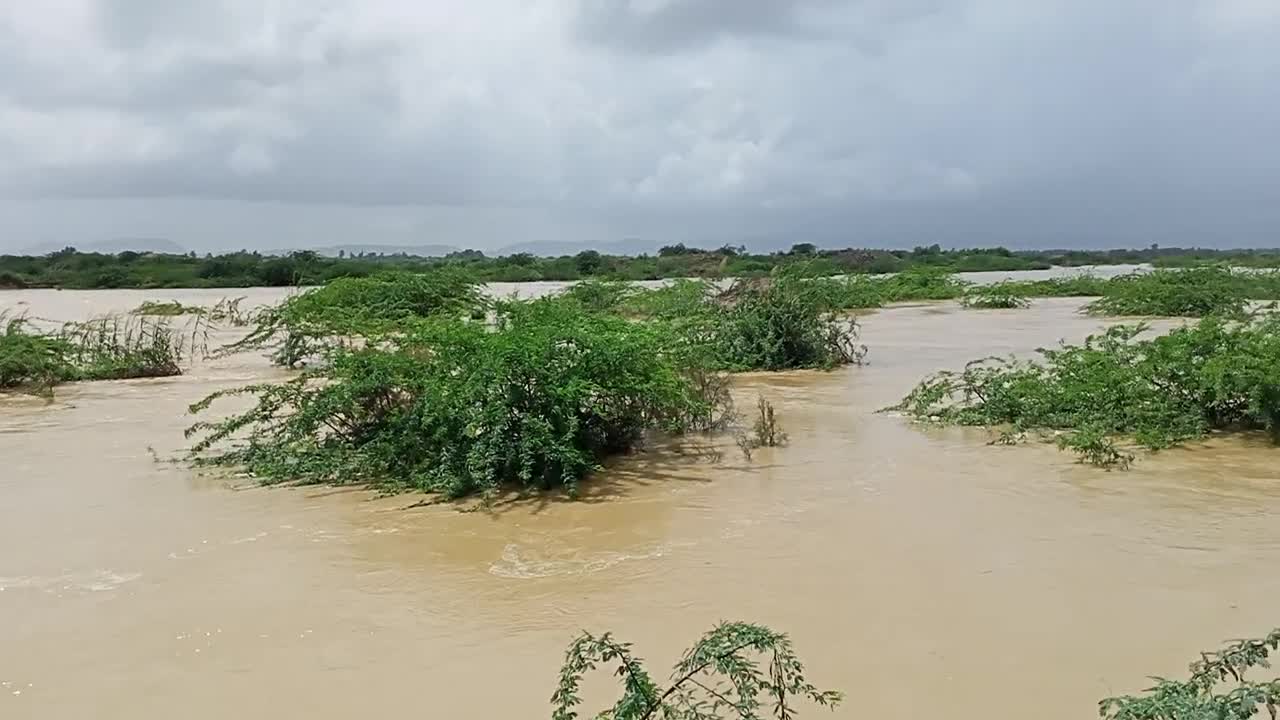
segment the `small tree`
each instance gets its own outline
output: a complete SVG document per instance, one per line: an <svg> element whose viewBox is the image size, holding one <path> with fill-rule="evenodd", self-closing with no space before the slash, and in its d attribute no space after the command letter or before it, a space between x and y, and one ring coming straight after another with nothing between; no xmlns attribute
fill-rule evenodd
<svg viewBox="0 0 1280 720"><path fill-rule="evenodd" d="M552 697L553 720L577 720L581 678L601 663L616 664L615 675L622 679L623 693L612 709L592 716L599 719L618 720L718 720L724 717L757 720L768 717L786 720L795 717L797 705L806 700L833 709L843 698L837 691L820 691L805 679L803 666L794 654L788 637L762 626L740 622L720 624L701 638L674 667L670 685L664 688L655 683L627 643L616 641L609 632L599 636L584 632L568 648L557 689Z"/></svg>

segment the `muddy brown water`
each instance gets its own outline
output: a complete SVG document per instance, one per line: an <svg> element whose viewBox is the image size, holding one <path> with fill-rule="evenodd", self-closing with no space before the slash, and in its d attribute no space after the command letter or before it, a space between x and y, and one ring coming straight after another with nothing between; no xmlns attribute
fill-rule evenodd
<svg viewBox="0 0 1280 720"><path fill-rule="evenodd" d="M748 401L761 392L776 404L792 445L758 452L749 465L728 446L664 446L614 463L579 502L525 500L475 514L335 489L250 489L153 459L181 449L186 405L215 389L285 375L252 354L199 364L186 377L61 386L53 403L19 397L0 398L0 718L130 719L311 717L544 718L564 647L578 629L614 630L660 671L701 632L720 619L749 619L789 631L817 683L849 693L837 718L1092 718L1099 697L1143 688L1147 674L1178 675L1198 649L1280 625L1280 534L1271 518L1280 498L1276 451L1241 438L1145 457L1128 473L1092 471L1048 446L986 447L982 431L922 431L876 409L895 401L925 373L993 353L1022 352L1098 330L1099 321L1076 314L1079 300L1041 300L1025 311L964 311L949 303L894 307L862 317L871 363L863 368L741 377L736 392ZM93 292L24 291L0 294L0 305L62 320L131 307L148 298L210 303L225 291ZM254 290L252 302L276 300L278 291Z"/></svg>

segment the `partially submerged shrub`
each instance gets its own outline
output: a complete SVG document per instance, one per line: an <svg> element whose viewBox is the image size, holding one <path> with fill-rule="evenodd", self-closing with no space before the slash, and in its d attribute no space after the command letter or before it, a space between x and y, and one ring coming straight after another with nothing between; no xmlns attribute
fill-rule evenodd
<svg viewBox="0 0 1280 720"><path fill-rule="evenodd" d="M658 686L628 643L616 640L609 632L598 636L584 632L568 647L557 687L551 699L553 720L575 720L578 716L582 677L602 664L617 665L612 674L620 679L623 693L612 708L591 717L615 720L656 720L661 719L716 720L720 718L760 719L770 717L785 720L795 717L797 706L807 702L834 709L843 698L840 692L819 690L805 678L804 669L786 636L759 625L737 622L723 623L704 635L676 664L666 687Z"/></svg>
<svg viewBox="0 0 1280 720"><path fill-rule="evenodd" d="M978 285L967 288L964 294L960 297L960 302L963 307L974 309L1018 309L1027 308L1030 304L1026 296L1021 293L1020 289L1008 283L995 283L987 285Z"/></svg>
<svg viewBox="0 0 1280 720"><path fill-rule="evenodd" d="M255 314L245 310L241 307L247 297L241 296L233 298L223 298L212 306L205 309L205 317L215 324L242 327L251 324L255 319Z"/></svg>
<svg viewBox="0 0 1280 720"><path fill-rule="evenodd" d="M774 405L762 396L758 396L756 407L757 411L750 433L741 433L737 435L736 442L747 460L751 460L754 450L763 447L777 447L787 444L788 436L781 428L777 419Z"/></svg>
<svg viewBox="0 0 1280 720"><path fill-rule="evenodd" d="M26 389L40 391L75 377L75 370L66 359L71 346L64 339L40 333L31 328L24 317L10 317L0 311L0 325L4 331L0 335L0 390L13 389Z"/></svg>
<svg viewBox="0 0 1280 720"><path fill-rule="evenodd" d="M1257 680L1249 678L1249 672L1257 668L1270 668L1269 656L1280 647L1280 628L1262 638L1232 641L1219 651L1202 653L1190 666L1190 674L1186 682L1154 677L1156 684L1140 695L1106 698L1099 703L1099 715L1106 720L1245 720L1260 716L1264 708L1270 718L1275 718L1280 707L1280 678Z"/></svg>
<svg viewBox="0 0 1280 720"><path fill-rule="evenodd" d="M723 366L731 370L776 370L806 368L828 368L848 364L861 364L866 354L866 347L858 343L858 324L852 319L845 319L831 311L821 290L798 278L785 278L766 283L737 282L729 292L733 302L720 311L715 330L715 340Z"/></svg>
<svg viewBox="0 0 1280 720"><path fill-rule="evenodd" d="M832 281L786 275L737 281L727 290L718 294L714 285L705 281L682 280L657 289L636 289L611 306L612 311L633 319L661 324L675 348L682 348L687 360L703 367L734 371L827 368L864 361L867 349L857 341L859 329L855 319L838 316L832 300ZM584 283L581 292L597 298L603 289Z"/></svg>
<svg viewBox="0 0 1280 720"><path fill-rule="evenodd" d="M951 424L1010 428L1015 431L1087 431L1065 442L1106 465L1120 466L1128 463L1106 443L1111 436L1126 436L1142 447L1160 449L1219 429L1280 431L1280 316L1266 315L1242 323L1208 318L1158 337L1144 338L1145 325L1116 326L1079 344L1040 351L1039 361L992 358L971 362L960 372L942 372L925 379L896 408L915 418Z"/></svg>
<svg viewBox="0 0 1280 720"><path fill-rule="evenodd" d="M198 319L188 328L180 330L164 321L155 321L144 318L124 318L116 316L107 316L83 322L65 324L58 334L66 342L69 349L65 357L76 369L75 380L101 380L175 376L181 374L183 360L201 352L207 341L205 334L209 326Z"/></svg>
<svg viewBox="0 0 1280 720"><path fill-rule="evenodd" d="M1210 315L1241 316L1248 305L1250 291L1244 279L1229 269L1211 266L1183 270L1175 269L1162 269L1112 278L1106 285L1103 297L1087 305L1085 309L1089 314L1108 316L1143 316L1202 317Z"/></svg>
<svg viewBox="0 0 1280 720"><path fill-rule="evenodd" d="M494 492L505 485L538 490L563 486L570 490L606 456L634 449L649 429L678 432L697 427L700 420L714 416L710 403L673 362L668 340L659 329L606 314L586 312L563 301L553 298L507 306L495 330L456 319L436 318L405 324L398 333L361 348L329 348L325 363L282 385L257 385L214 394L191 408L202 413L221 395L250 395L256 402L250 410L220 421L196 423L187 434L198 439L191 452L196 461L243 468L265 483L291 482L375 485L382 488L439 492L451 497Z"/></svg>
<svg viewBox="0 0 1280 720"><path fill-rule="evenodd" d="M204 328L198 322L188 331L176 330L165 321L109 316L79 323L68 323L55 332L42 332L20 317L8 318L0 314L4 330L0 337L0 389L27 389L42 392L61 382L174 376L182 373L181 362L201 348Z"/></svg>
<svg viewBox="0 0 1280 720"><path fill-rule="evenodd" d="M189 306L177 301L165 302L161 301L145 301L137 307L130 314L146 316L165 316L170 317L191 314L203 314L206 309L199 306Z"/></svg>
<svg viewBox="0 0 1280 720"><path fill-rule="evenodd" d="M473 311L486 305L478 285L467 275L441 270L425 274L389 273L367 277L339 278L322 287L291 297L278 306L261 311L256 318L254 329L242 340L223 350L234 351L270 346L274 348L273 360L279 364L292 366L323 353L326 348L346 343L356 338L368 338L396 332L402 323L431 316L469 317Z"/></svg>
<svg viewBox="0 0 1280 720"><path fill-rule="evenodd" d="M716 285L704 280L679 279L658 288L636 288L615 306L617 311L624 315L640 319L655 319L672 320L687 319L710 314L714 309L714 299L718 293Z"/></svg>
<svg viewBox="0 0 1280 720"><path fill-rule="evenodd" d="M1088 273L1038 280L1006 280L999 284L1012 293L1025 297L1095 297L1104 295L1110 280Z"/></svg>
<svg viewBox="0 0 1280 720"><path fill-rule="evenodd" d="M943 300L956 299L962 296L970 284L960 279L948 269L923 267L904 271L895 275L882 279L885 302L897 302L921 300Z"/></svg>
<svg viewBox="0 0 1280 720"><path fill-rule="evenodd" d="M1133 454L1120 449L1112 438L1102 429L1094 426L1085 426L1057 436L1057 446L1063 450L1070 450L1076 453L1081 463L1090 464L1108 471L1114 469L1127 470L1135 459Z"/></svg>
<svg viewBox="0 0 1280 720"><path fill-rule="evenodd" d="M590 279L570 285L564 292L563 295L581 304L588 309L599 311L614 311L630 296L635 292L635 287L627 282Z"/></svg>

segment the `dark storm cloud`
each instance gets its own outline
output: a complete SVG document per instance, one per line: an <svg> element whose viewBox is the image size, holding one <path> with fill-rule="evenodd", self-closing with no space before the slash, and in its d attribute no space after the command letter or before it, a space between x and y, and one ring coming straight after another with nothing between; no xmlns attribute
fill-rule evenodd
<svg viewBox="0 0 1280 720"><path fill-rule="evenodd" d="M370 227L368 241L444 231L465 236L415 239L464 244L508 240L638 236L713 243L753 238L773 244L808 238L835 244L1036 244L1280 243L1280 52L1280 6L1271 0L578 0L439 2L404 0L210 0L196 4L152 0L50 0L0 10L0 248L30 244L30 235L165 235L203 245L270 245L276 229L322 227L288 214L328 217L322 228ZM210 228L228 226L189 214L240 202L254 238L223 239Z"/></svg>

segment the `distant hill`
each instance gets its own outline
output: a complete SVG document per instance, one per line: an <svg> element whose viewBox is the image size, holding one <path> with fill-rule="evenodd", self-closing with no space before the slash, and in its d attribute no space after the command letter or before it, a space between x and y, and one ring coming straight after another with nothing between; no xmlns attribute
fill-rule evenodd
<svg viewBox="0 0 1280 720"><path fill-rule="evenodd" d="M312 248L297 248L303 250L313 250L321 255L335 257L342 251L347 255L372 254L392 255L401 254L423 257L441 257L460 250L457 246L445 245L432 245L410 246L367 244L345 244L340 245ZM268 254L287 254L293 250L275 251Z"/></svg>
<svg viewBox="0 0 1280 720"><path fill-rule="evenodd" d="M187 249L177 243L161 238L115 238L107 240L88 243L65 243L47 242L21 249L18 254L23 255L40 256L59 251L70 245L81 252L115 254L126 251L145 252L168 254L187 254Z"/></svg>
<svg viewBox="0 0 1280 720"><path fill-rule="evenodd" d="M655 255L659 247L658 243L636 239L628 239L620 241L590 242L579 243L559 241L538 241L513 244L494 251L485 251L486 256L494 257L524 253L542 257L557 257L577 254L586 250L593 250L608 255L622 255L633 256L643 254Z"/></svg>

